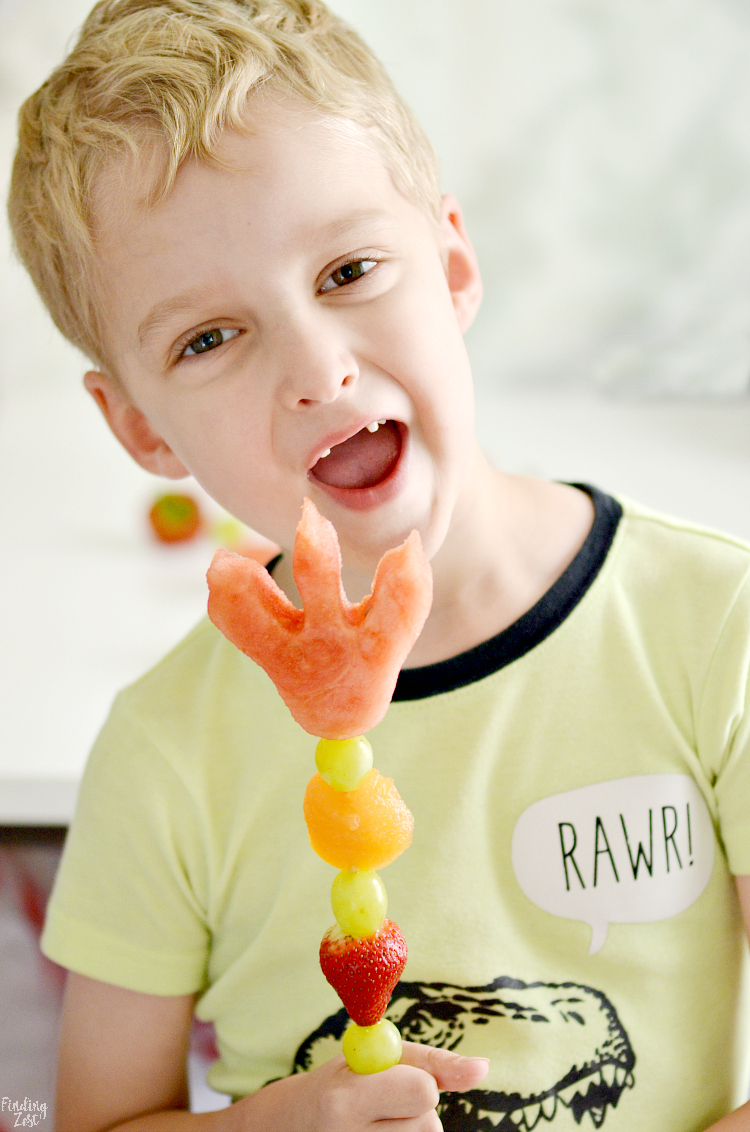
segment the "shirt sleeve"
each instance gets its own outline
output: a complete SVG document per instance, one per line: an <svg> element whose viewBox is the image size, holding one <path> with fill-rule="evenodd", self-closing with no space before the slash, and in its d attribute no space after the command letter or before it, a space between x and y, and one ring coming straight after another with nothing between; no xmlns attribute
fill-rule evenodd
<svg viewBox="0 0 750 1132"><path fill-rule="evenodd" d="M730 869L734 875L750 875L750 717L748 695L750 680L750 580L745 579L725 619L711 658L703 694L697 713L697 730L699 757L713 786L718 812L719 832L725 848Z"/></svg>
<svg viewBox="0 0 750 1132"><path fill-rule="evenodd" d="M170 765L129 712L126 701L120 695L92 751L83 778L76 811L49 906L42 941L43 953L60 965L89 977L145 993L167 995L193 994L205 987L209 942L206 914L206 863L208 859L204 824L199 820L198 807L175 769Z"/></svg>

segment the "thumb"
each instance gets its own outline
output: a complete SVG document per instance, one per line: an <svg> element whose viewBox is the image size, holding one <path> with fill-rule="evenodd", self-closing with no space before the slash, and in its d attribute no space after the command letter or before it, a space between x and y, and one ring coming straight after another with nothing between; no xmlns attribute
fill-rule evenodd
<svg viewBox="0 0 750 1132"><path fill-rule="evenodd" d="M464 1057L447 1050L411 1042L403 1041L401 1064L407 1064L425 1071L434 1077L440 1091L462 1091L477 1087L484 1080L489 1068L489 1060L481 1057Z"/></svg>

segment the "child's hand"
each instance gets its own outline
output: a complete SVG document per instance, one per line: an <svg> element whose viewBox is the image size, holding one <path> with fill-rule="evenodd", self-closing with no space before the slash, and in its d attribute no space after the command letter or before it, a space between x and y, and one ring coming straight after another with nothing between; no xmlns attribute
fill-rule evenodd
<svg viewBox="0 0 750 1132"><path fill-rule="evenodd" d="M359 1075L352 1072L341 1055L315 1070L274 1082L234 1105L231 1111L236 1118L236 1132L254 1132L262 1128L267 1132L367 1132L377 1123L379 1132L384 1132L391 1127L389 1121L398 1121L399 1132L440 1132L442 1126L435 1111L440 1090L461 1091L477 1087L486 1076L489 1062L481 1058L464 1058L449 1051L404 1041L401 1064L377 1074Z"/></svg>

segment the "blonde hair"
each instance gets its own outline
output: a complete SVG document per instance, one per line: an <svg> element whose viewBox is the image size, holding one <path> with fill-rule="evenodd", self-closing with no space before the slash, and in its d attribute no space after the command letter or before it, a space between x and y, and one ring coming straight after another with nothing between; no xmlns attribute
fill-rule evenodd
<svg viewBox="0 0 750 1132"><path fill-rule="evenodd" d="M105 365L106 349L96 306L95 260L91 212L92 187L99 171L119 153L140 154L147 138L156 135L166 147L167 161L154 196L167 194L182 163L191 156L217 165L217 143L224 127L244 129L249 96L260 91L300 99L318 112L348 120L369 133L401 193L432 216L439 217L440 203L437 162L434 150L380 64L357 34L319 0L102 0L92 10L70 55L20 109L19 144L13 168L9 201L9 217L17 251L60 331L96 363Z"/></svg>

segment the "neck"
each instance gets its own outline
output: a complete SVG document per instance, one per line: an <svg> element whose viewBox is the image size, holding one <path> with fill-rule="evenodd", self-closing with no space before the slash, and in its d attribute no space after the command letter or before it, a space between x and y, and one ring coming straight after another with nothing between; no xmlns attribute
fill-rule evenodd
<svg viewBox="0 0 750 1132"><path fill-rule="evenodd" d="M416 667L434 663L460 654L506 629L535 604L565 570L580 549L593 522L593 506L588 495L567 486L503 473L491 468L482 454L478 452L474 472L459 503L445 541L432 560L435 596L430 616L404 667Z"/></svg>

